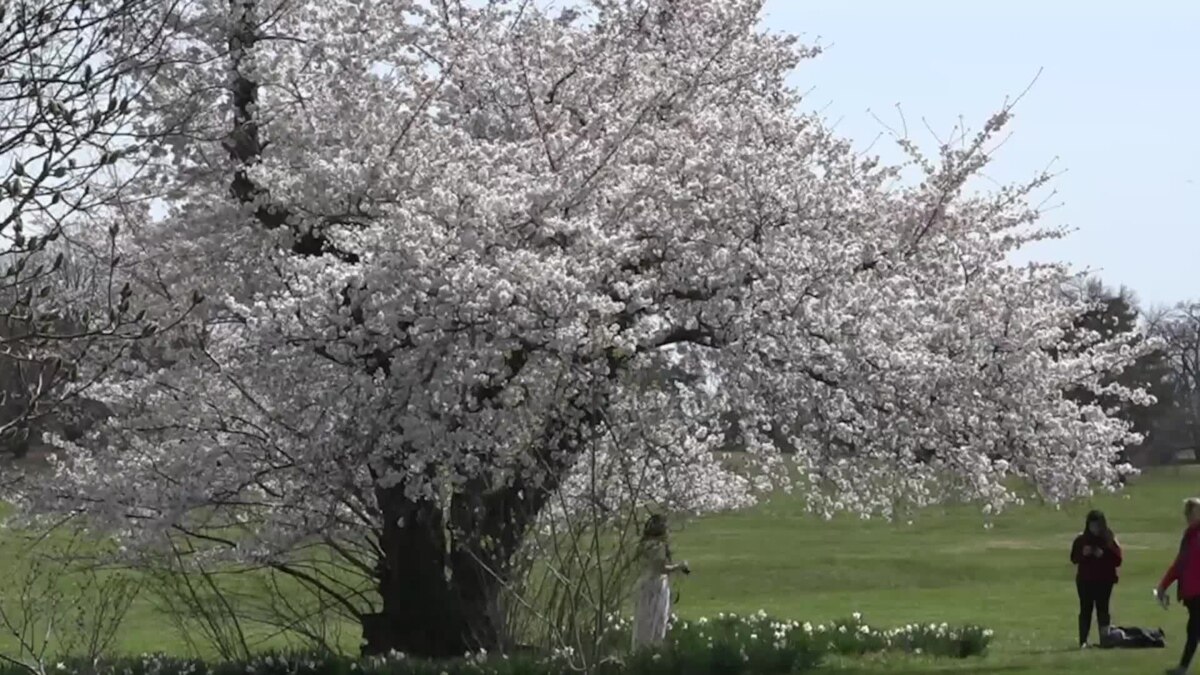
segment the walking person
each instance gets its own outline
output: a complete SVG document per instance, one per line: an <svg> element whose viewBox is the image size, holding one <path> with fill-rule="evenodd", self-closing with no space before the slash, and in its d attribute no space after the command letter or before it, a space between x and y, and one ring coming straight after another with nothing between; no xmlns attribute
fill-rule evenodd
<svg viewBox="0 0 1200 675"><path fill-rule="evenodd" d="M1076 585L1080 608L1078 619L1079 643L1081 648L1087 648L1093 611L1096 615L1099 636L1103 638L1111 625L1110 601L1113 589L1118 580L1118 569L1122 562L1122 551L1102 512L1094 509L1087 514L1083 532L1074 539L1069 559L1076 565Z"/></svg>
<svg viewBox="0 0 1200 675"><path fill-rule="evenodd" d="M673 563L669 542L667 522L664 516L655 514L648 519L644 526L638 553L643 566L635 594L635 611L633 631L633 649L661 644L665 638L671 613L670 575L676 573L691 574L687 562Z"/></svg>
<svg viewBox="0 0 1200 675"><path fill-rule="evenodd" d="M1168 675L1183 675L1188 672L1200 638L1200 498L1192 498L1185 501L1184 514L1187 525L1181 539L1178 554L1162 579L1156 592L1159 601L1165 609L1169 604L1168 590L1172 584L1176 584L1178 599L1188 610L1188 620L1186 628L1186 641L1178 667L1167 671Z"/></svg>

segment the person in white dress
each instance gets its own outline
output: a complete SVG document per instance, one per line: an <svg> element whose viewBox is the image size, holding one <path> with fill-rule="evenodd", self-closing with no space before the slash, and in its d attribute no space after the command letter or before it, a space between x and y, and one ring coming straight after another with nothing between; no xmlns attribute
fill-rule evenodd
<svg viewBox="0 0 1200 675"><path fill-rule="evenodd" d="M666 519L661 515L656 514L651 516L645 524L638 552L642 568L635 592L635 610L633 632L633 649L661 644L665 638L671 613L670 575L676 573L691 574L687 561L677 564L672 562Z"/></svg>

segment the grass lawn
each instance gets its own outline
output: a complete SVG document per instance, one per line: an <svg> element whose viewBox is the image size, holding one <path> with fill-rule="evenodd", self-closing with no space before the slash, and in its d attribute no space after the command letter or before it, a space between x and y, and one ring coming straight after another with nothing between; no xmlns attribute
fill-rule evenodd
<svg viewBox="0 0 1200 675"><path fill-rule="evenodd" d="M1200 493L1200 470L1170 468L1142 477L1124 493L1056 510L1035 505L1003 515L987 530L977 510L960 508L919 512L913 523L866 522L845 517L827 523L806 516L798 499L782 497L753 510L694 521L675 536L676 555L690 561L695 574L678 582L678 613L692 618L726 612L750 613L762 609L777 616L817 622L846 617L857 610L873 625L887 627L916 622L978 623L997 631L993 650L985 659L924 661L902 658L834 663L829 670L841 673L1085 673L1093 675L1161 672L1177 660L1185 616L1177 606L1164 613L1151 598L1151 590L1175 551L1182 525L1181 500ZM1087 509L1103 508L1127 553L1122 578L1113 598L1114 623L1166 629L1168 650L1082 651L1075 648L1076 600L1068 552L1072 537L1081 530ZM183 651L184 646L148 599L138 598L123 629L118 649L126 652ZM0 543L0 564L11 543Z"/></svg>
<svg viewBox="0 0 1200 675"><path fill-rule="evenodd" d="M985 530L979 511L955 508L921 512L911 525L843 519L823 523L806 516L798 499L778 499L755 510L696 521L676 536L675 551L692 564L694 575L679 582L678 614L690 617L763 609L777 616L827 621L861 611L868 622L885 627L915 622L979 623L997 631L993 651L985 658L962 662L898 660L837 665L846 672L1087 673L1091 675L1161 672L1177 660L1186 613L1175 605L1166 613L1153 600L1151 592L1177 548L1182 522L1182 499L1200 493L1200 473L1189 468L1160 470L1140 478L1123 493L1060 509L1033 505L1004 515ZM1113 598L1114 624L1164 628L1168 638L1167 650L1079 651L1075 644L1077 603L1068 549L1089 508L1103 508L1126 553L1122 576Z"/></svg>

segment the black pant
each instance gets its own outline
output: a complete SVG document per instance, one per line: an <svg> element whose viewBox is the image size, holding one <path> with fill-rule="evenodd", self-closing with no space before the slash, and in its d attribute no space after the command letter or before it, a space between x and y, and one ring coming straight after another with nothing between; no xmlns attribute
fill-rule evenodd
<svg viewBox="0 0 1200 675"><path fill-rule="evenodd" d="M1081 645L1086 644L1090 631L1092 614L1094 609L1101 631L1110 625L1111 620L1110 611L1110 600L1114 584L1110 582L1098 582L1077 580L1076 584L1080 605L1080 610L1078 619L1079 633L1079 641Z"/></svg>
<svg viewBox="0 0 1200 675"><path fill-rule="evenodd" d="M1197 644L1200 639L1200 598L1194 598L1183 601L1188 611L1187 637L1180 663L1181 669L1187 669L1190 665L1193 657L1197 648Z"/></svg>

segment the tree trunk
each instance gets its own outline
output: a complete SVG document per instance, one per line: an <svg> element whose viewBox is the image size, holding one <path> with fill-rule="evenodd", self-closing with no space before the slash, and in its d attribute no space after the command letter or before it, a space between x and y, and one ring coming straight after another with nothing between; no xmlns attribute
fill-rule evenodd
<svg viewBox="0 0 1200 675"><path fill-rule="evenodd" d="M514 485L489 491L485 482L479 478L468 481L453 497L449 514L451 535L450 562L453 582L460 602L467 614L466 618L471 636L483 649L507 651L510 636L506 634L502 593L510 577L510 563L520 540L520 534L514 539L512 533L523 533L529 518L522 514L515 514L504 508L503 496L516 494Z"/></svg>
<svg viewBox="0 0 1200 675"><path fill-rule="evenodd" d="M489 491L482 480L471 481L452 498L448 524L439 505L432 502L407 500L399 486L375 491L385 520L379 537L381 553L378 575L382 612L362 616L363 655L380 655L393 651L424 658L458 657L479 651L504 652L509 646L504 627L502 594L509 577L510 562L528 528L546 498L546 490L525 488L521 482Z"/></svg>
<svg viewBox="0 0 1200 675"><path fill-rule="evenodd" d="M376 494L384 518L379 537L378 589L382 602L382 612L362 617L363 655L379 655L394 651L420 657L441 658L461 656L471 649L464 638L461 606L456 602L446 570L446 543L443 518L440 508L434 502L409 500L404 496L402 487L378 488Z"/></svg>
<svg viewBox="0 0 1200 675"><path fill-rule="evenodd" d="M502 653L509 646L505 629L502 594L509 580L510 566L527 532L569 468L573 448L581 444L582 434L599 423L599 416L582 408L582 425L567 427L555 420L545 432L546 444L535 450L540 480L530 480L520 472L503 485L495 486L484 476L472 478L455 490L446 515L436 502L411 500L405 496L403 486L376 489L376 499L384 521L379 536L380 559L377 573L383 611L362 617L363 655L377 655L395 651L426 658L458 657L483 650Z"/></svg>

